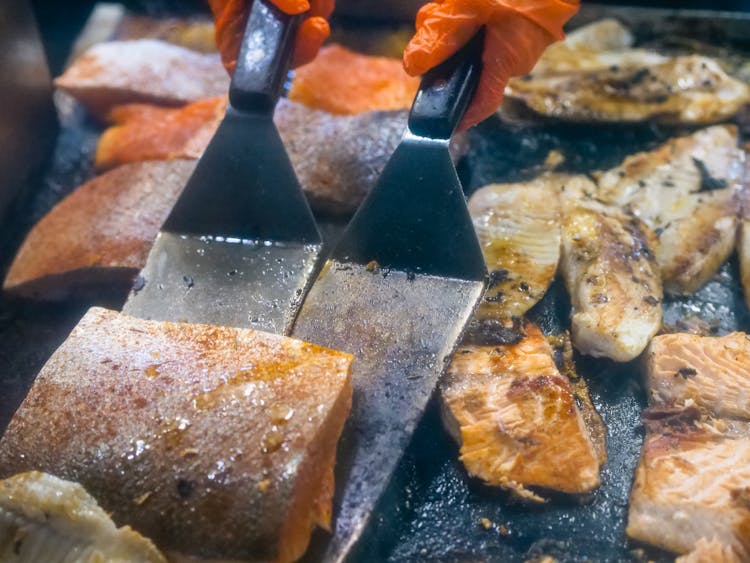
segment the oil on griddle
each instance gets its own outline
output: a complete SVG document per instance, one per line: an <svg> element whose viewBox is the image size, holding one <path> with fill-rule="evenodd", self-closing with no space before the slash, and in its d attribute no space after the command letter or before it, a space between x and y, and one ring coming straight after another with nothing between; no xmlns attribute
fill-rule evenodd
<svg viewBox="0 0 750 563"><path fill-rule="evenodd" d="M608 460L601 473L602 487L581 500L559 497L544 505L528 507L467 477L457 457L457 447L442 428L436 402L432 403L377 514L374 525L355 557L362 561L524 561L549 556L561 561L671 560L670 556L647 551L625 540L625 524L629 493L643 438L640 416L645 403L638 365L576 357L578 370L587 379L593 401L607 425ZM618 126L532 126L504 125L493 119L470 133L471 151L458 168L467 192L489 183L525 180L539 174L548 151L556 149L565 155L564 170L583 172L614 166L629 154L654 147L680 131L648 125ZM0 301L0 429L5 426L40 367L92 303L119 308L127 293L115 295L98 295L87 302L39 306L27 303ZM4 225L0 259L5 268L24 232L68 192L90 176L97 130L81 113L73 112L63 120L62 132L47 170L36 189L18 208L14 222ZM708 47L708 55L727 54L733 62L744 60L750 29L750 18L726 18L626 9L606 9L585 5L578 22L583 23L605 16L618 16L652 46L669 36L669 49ZM689 298L666 298L664 305L664 323L670 326L692 321L717 334L750 329L750 317L742 297L737 265L733 258L708 285ZM557 333L568 326L569 302L559 280L528 316L547 333ZM337 229L324 223L321 229L335 233Z"/></svg>

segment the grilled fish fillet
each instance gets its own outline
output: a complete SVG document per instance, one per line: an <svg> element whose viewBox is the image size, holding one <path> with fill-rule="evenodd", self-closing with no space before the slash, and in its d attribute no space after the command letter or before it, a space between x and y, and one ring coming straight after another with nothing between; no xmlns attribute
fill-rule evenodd
<svg viewBox="0 0 750 563"><path fill-rule="evenodd" d="M444 419L447 427L460 446L460 459L470 475L475 476L490 484L510 490L520 497L541 502L543 498L525 487L539 487L570 493L584 493L599 486L599 458L574 399L569 380L560 374L554 362L552 349L538 327L529 323L524 328L525 336L516 344L487 346L462 345L457 351L441 383Z"/></svg>
<svg viewBox="0 0 750 563"><path fill-rule="evenodd" d="M674 563L741 563L739 556L728 546L722 545L718 540L714 539L708 540L701 538L695 545L692 551L686 555L677 558Z"/></svg>
<svg viewBox="0 0 750 563"><path fill-rule="evenodd" d="M201 557L266 561L293 561L304 553L314 526L330 526L335 447L351 404L350 356L288 338L247 329L146 321L96 307L90 310L43 368L0 442L0 476L37 469L82 483L119 525L127 524L152 539L162 549Z"/></svg>
<svg viewBox="0 0 750 563"><path fill-rule="evenodd" d="M738 243L738 254L740 270L740 275L746 303L750 306L750 158L746 158L744 164L744 171L743 184L739 192L740 211L739 216ZM744 145L745 152L750 149L750 145Z"/></svg>
<svg viewBox="0 0 750 563"><path fill-rule="evenodd" d="M739 418L750 420L750 338L744 333L737 332L721 337L706 337L683 333L668 334L654 337L647 353L646 382L652 405L680 405L693 404L710 412L713 416Z"/></svg>
<svg viewBox="0 0 750 563"><path fill-rule="evenodd" d="M658 411L646 411L645 416L647 433L630 500L627 533L629 537L678 553L689 553L700 540L712 540L732 551L738 560L747 561L750 557L750 504L748 496L750 489L750 439L747 427L739 431L734 431L720 421L701 421L700 412L694 408L672 416Z"/></svg>
<svg viewBox="0 0 750 563"><path fill-rule="evenodd" d="M636 64L639 56L629 53L620 57L612 57L610 67L600 69L531 75L511 81L506 89L506 99L521 103L539 115L567 121L635 122L649 120L667 123L704 124L719 122L732 116L750 100L750 90L748 86L726 74L716 61L702 56L683 56L655 62L653 55L646 55Z"/></svg>
<svg viewBox="0 0 750 563"><path fill-rule="evenodd" d="M114 563L166 563L166 559L159 553L152 543L135 532L129 527L117 528L108 515L79 484L59 479L53 476L37 472L30 472L17 475L0 482L0 560L6 563L87 563L105 562Z"/></svg>
<svg viewBox="0 0 750 563"><path fill-rule="evenodd" d="M672 139L653 151L638 153L626 158L620 166L595 175L598 185L596 199L620 206L642 220L658 235L659 242L655 249L665 289L668 293L691 294L705 284L728 258L734 248L739 204L737 195L744 181L744 152L737 147L738 132L735 126L724 125L706 128L686 137Z"/></svg>
<svg viewBox="0 0 750 563"><path fill-rule="evenodd" d="M104 116L112 107L127 103L151 103L167 105L178 105L227 93L230 80L220 61L218 54L205 54L157 40L143 39L132 41L115 41L96 44L75 60L62 75L54 81L56 86L74 97L99 116Z"/></svg>
<svg viewBox="0 0 750 563"><path fill-rule="evenodd" d="M12 264L3 285L6 291L23 296L50 300L83 295L93 287L116 286L126 290L144 264L154 239L195 166L194 161L177 160L158 162L144 162L125 165L87 182L64 199L36 224L27 236Z"/></svg>
<svg viewBox="0 0 750 563"><path fill-rule="evenodd" d="M529 182L514 184L495 184L481 188L470 197L468 205L490 274L490 284L477 313L478 318L508 318L522 315L541 299L554 279L560 255L560 190L564 177L549 173Z"/></svg>
<svg viewBox="0 0 750 563"><path fill-rule="evenodd" d="M594 183L584 176L573 176L565 183L562 201L562 251L560 270L571 298L572 310L572 338L576 349L585 354L622 361L632 360L642 352L661 326L662 287L658 267L651 249L656 240L650 229L635 217L628 217L612 206L606 206L591 198L596 191Z"/></svg>

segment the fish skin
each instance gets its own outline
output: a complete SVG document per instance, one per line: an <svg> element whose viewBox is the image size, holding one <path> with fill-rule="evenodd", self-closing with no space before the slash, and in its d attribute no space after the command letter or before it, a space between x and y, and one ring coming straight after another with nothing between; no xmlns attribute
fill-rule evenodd
<svg viewBox="0 0 750 563"><path fill-rule="evenodd" d="M563 192L561 273L571 299L572 311L572 338L576 349L585 354L597 357L607 357L617 361L629 361L640 355L661 326L662 314L661 303L663 296L659 269L651 250L655 244L655 237L648 227L636 218L627 216L615 207L605 205L592 198L597 186L587 177L576 176L567 181Z"/></svg>
<svg viewBox="0 0 750 563"><path fill-rule="evenodd" d="M0 477L38 469L82 484L119 525L127 524L152 539L162 550L207 558L288 562L300 558L315 527L330 528L336 445L351 404L351 355L326 349L294 339L253 330L192 324L147 321L100 308L91 308L43 368L0 441Z"/></svg>
<svg viewBox="0 0 750 563"><path fill-rule="evenodd" d="M526 322L522 341L507 345L463 345L459 347L440 385L444 423L460 447L460 459L469 474L481 479L487 484L507 489L520 498L534 502L543 502L543 494L527 489L540 487L572 494L581 494L598 487L600 459L575 401L569 380L559 372L554 362L552 348L537 326Z"/></svg>

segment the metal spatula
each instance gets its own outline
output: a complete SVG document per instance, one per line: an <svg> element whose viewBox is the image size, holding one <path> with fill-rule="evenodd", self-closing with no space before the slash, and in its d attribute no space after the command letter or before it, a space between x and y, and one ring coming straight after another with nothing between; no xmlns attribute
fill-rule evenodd
<svg viewBox="0 0 750 563"><path fill-rule="evenodd" d="M314 273L322 245L314 220L273 120L273 113L289 69L299 18L285 15L265 0L254 0L229 94L230 103L226 115L158 236L139 281L124 308L124 312L147 319L212 323L226 326L251 327L277 333L285 333L289 330Z"/></svg>
<svg viewBox="0 0 750 563"><path fill-rule="evenodd" d="M343 561L365 527L370 513L387 484L437 383L484 289L485 264L466 205L464 194L448 151L449 140L474 93L480 70L481 38L477 37L461 52L425 77L412 107L408 129L373 191L358 211L307 296L292 332L294 337L355 354L353 409L339 449L337 506L334 534L324 560Z"/></svg>

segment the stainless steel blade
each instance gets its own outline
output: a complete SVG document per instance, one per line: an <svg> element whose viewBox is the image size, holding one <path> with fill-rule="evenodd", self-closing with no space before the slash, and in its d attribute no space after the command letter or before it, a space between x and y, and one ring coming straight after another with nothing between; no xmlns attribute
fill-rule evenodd
<svg viewBox="0 0 750 563"><path fill-rule="evenodd" d="M158 237L134 290L123 310L127 314L147 319L216 324L235 327L250 327L280 334L288 332L318 260L322 246L318 244L279 243L210 237L188 236L162 232Z"/></svg>
<svg viewBox="0 0 750 563"><path fill-rule="evenodd" d="M342 561L363 532L374 507L388 483L404 451L445 366L484 289L483 281L471 281L385 270L357 264L328 261L304 302L293 331L293 336L356 355L353 371L354 391L352 412L343 435L337 458L337 510L332 540L324 557L325 561Z"/></svg>

